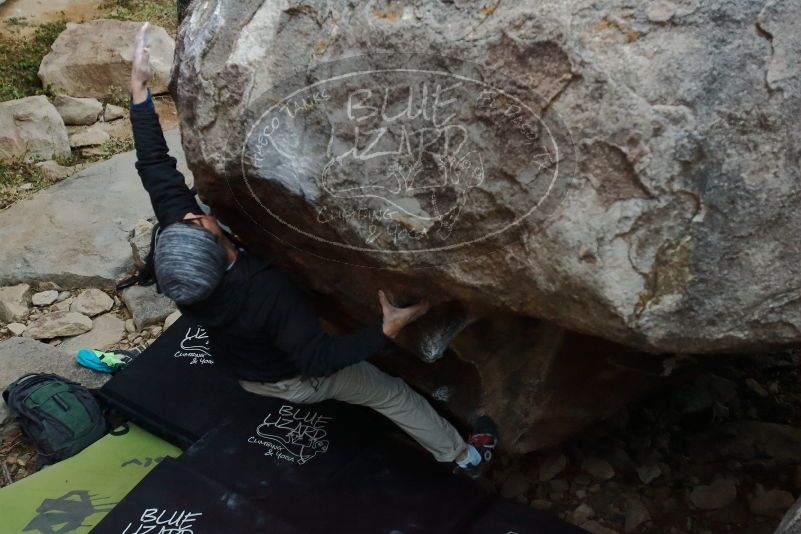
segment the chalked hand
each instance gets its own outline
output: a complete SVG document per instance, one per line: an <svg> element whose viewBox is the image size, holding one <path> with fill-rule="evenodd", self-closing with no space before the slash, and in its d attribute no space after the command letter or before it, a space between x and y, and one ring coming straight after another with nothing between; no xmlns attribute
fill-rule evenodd
<svg viewBox="0 0 801 534"><path fill-rule="evenodd" d="M136 36L133 55L131 77L131 89L132 99L134 104L141 103L147 99L147 86L151 73L147 33L149 23L145 22L138 31Z"/></svg>
<svg viewBox="0 0 801 534"><path fill-rule="evenodd" d="M405 307L396 307L391 303L383 290L379 290L378 294L383 314L383 333L389 337L393 338L407 325L426 313L430 307L429 303L426 301L413 305Z"/></svg>

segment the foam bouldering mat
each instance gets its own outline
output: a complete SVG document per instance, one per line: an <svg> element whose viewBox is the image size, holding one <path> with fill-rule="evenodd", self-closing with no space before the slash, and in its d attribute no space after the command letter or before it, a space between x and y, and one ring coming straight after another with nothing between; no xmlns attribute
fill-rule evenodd
<svg viewBox="0 0 801 534"><path fill-rule="evenodd" d="M180 454L178 448L134 425L130 424L117 435L108 434L71 458L61 461L0 490L0 531L4 533L74 534L87 533L138 483L157 465L166 458Z"/></svg>
<svg viewBox="0 0 801 534"><path fill-rule="evenodd" d="M118 373L101 388L100 394L107 402L150 431L183 448L193 443L249 398L251 394L243 390L235 379L225 373L213 360L205 330L181 317L132 362Z"/></svg>
<svg viewBox="0 0 801 534"><path fill-rule="evenodd" d="M393 533L491 531L496 524L505 531L571 534L581 530L531 509L496 507L496 497L483 490L476 482L451 473L451 466L440 464L384 417L367 408L331 401L306 406L248 393L214 361L203 329L182 318L163 333L148 349L105 385L101 392L109 402L138 423L181 446L190 445L176 462L251 502L261 513L307 532L336 532ZM182 494L182 480L171 485L172 494Z"/></svg>
<svg viewBox="0 0 801 534"><path fill-rule="evenodd" d="M143 480L110 512L97 525L91 532L99 534L115 533L130 534L158 533L183 534L255 533L294 534L304 532L260 511L244 498L205 476L170 459L165 459Z"/></svg>
<svg viewBox="0 0 801 534"><path fill-rule="evenodd" d="M371 410L332 401L311 405L297 405L278 400L264 399L270 401L242 407L236 415L210 432L185 452L178 461L220 482L291 524L300 526L311 532L322 531L325 524L336 525L336 532L460 532L476 510L486 507L491 497L473 482L453 475L448 466L439 464L406 437L392 432Z"/></svg>

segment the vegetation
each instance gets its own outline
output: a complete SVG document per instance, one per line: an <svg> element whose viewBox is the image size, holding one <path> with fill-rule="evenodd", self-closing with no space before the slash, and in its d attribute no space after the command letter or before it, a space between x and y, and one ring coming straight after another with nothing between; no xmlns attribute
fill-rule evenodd
<svg viewBox="0 0 801 534"><path fill-rule="evenodd" d="M176 0L115 0L103 7L112 8L110 18L121 20L140 21L148 21L155 25L163 27L170 35L175 36L177 28L177 13Z"/></svg>
<svg viewBox="0 0 801 534"><path fill-rule="evenodd" d="M16 99L34 95L46 94L45 88L43 88L37 74L42 59L49 51L52 44L60 33L65 29L67 20L63 19L59 21L46 23L37 27L32 36L25 38L15 38L0 34L0 101Z"/></svg>

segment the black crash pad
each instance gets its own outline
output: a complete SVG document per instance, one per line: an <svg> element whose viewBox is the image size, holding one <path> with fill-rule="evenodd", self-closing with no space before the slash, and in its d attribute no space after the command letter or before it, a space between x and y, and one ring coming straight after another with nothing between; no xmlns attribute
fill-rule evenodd
<svg viewBox="0 0 801 534"><path fill-rule="evenodd" d="M248 500L193 470L182 465L171 458L166 458L158 465L110 512L92 529L91 533L104 534L111 533L138 534L163 532L167 534L217 534L226 532L249 533L266 532L278 534L302 534L302 530L288 525L256 508Z"/></svg>
<svg viewBox="0 0 801 534"><path fill-rule="evenodd" d="M476 482L452 474L449 466L439 464L388 420L369 409L333 401L302 406L246 392L213 361L202 329L182 318L169 328L149 348L103 387L101 393L111 404L143 426L182 447L192 444L176 462L240 496L266 515L307 532L411 533L416 532L504 532L551 534L572 534L584 531L527 507L498 503L497 497L484 491ZM182 494L185 478L169 483L171 493ZM148 488L149 480L144 480L141 487Z"/></svg>

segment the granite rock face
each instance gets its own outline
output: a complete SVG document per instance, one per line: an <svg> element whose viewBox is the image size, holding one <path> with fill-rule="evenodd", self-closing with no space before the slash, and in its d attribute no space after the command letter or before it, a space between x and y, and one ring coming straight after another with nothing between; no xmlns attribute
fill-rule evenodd
<svg viewBox="0 0 801 534"><path fill-rule="evenodd" d="M797 4L789 1L705 3L694 0L655 2L523 0L488 9L479 1L429 2L421 0L369 3L212 0L194 4L179 30L173 76L185 152L202 197L243 239L291 269L318 291L337 300L342 311L363 322L377 320L376 289L386 288L400 304L425 297L434 304L428 317L398 342L432 362L451 351L476 367L483 396L480 404L515 434L514 448L531 451L599 417L611 407L572 381L584 404L580 417L549 402L546 391L576 399L556 378L570 373L557 327L530 327L535 318L647 351L713 352L801 341L801 303L797 281L801 272L801 216L790 206L801 191L799 158L801 105L801 35ZM603 368L593 368L584 385L606 376ZM596 390L625 392L609 384Z"/></svg>

